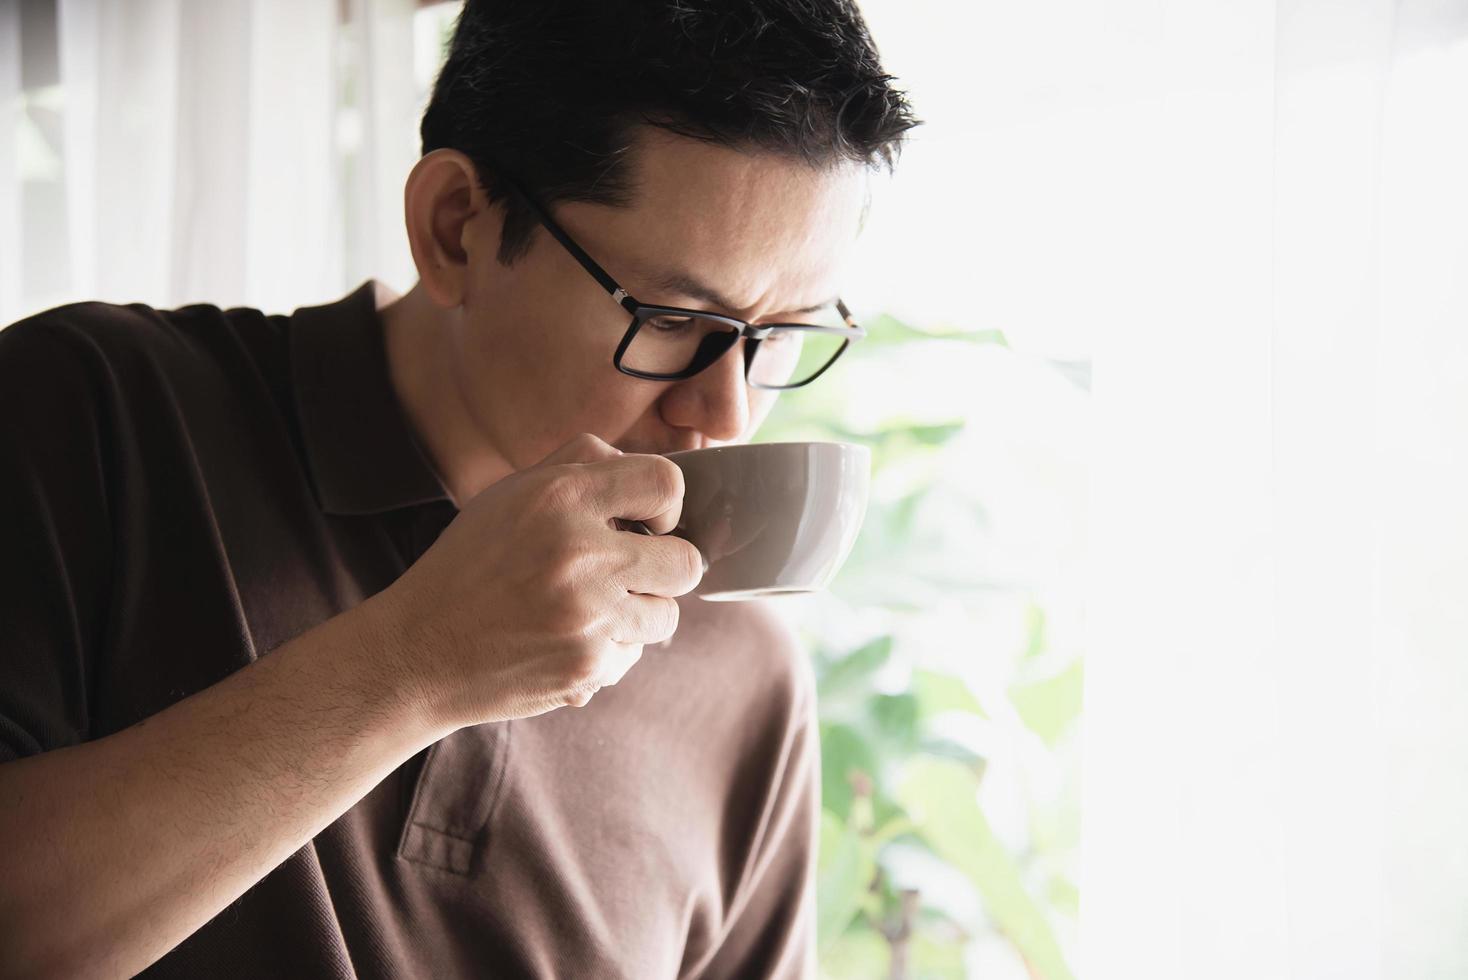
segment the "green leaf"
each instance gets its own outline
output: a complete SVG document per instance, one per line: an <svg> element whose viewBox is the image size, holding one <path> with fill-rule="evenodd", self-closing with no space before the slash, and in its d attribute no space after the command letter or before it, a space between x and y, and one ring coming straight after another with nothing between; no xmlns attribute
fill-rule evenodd
<svg viewBox="0 0 1468 980"><path fill-rule="evenodd" d="M927 755L956 761L973 770L981 776L986 762L983 756L967 746L953 740L944 738L926 738L920 744L920 750Z"/></svg>
<svg viewBox="0 0 1468 980"><path fill-rule="evenodd" d="M919 669L914 672L912 685L921 706L922 717L928 718L950 711L969 713L987 720L989 716L983 709L965 682L960 678L930 670Z"/></svg>
<svg viewBox="0 0 1468 980"><path fill-rule="evenodd" d="M868 356L879 349L896 345L937 340L953 340L983 344L990 343L1008 347L1007 339L1001 330L918 329L887 313L871 319L864 325L867 330L867 337L852 348L852 354L856 356Z"/></svg>
<svg viewBox="0 0 1468 980"><path fill-rule="evenodd" d="M874 508L877 512L877 518L894 535L906 536L911 532L919 509L928 492L925 487L922 492L910 493L888 508Z"/></svg>
<svg viewBox="0 0 1468 980"><path fill-rule="evenodd" d="M869 700L869 708L877 731L889 744L889 748L899 754L906 754L916 747L918 736L919 703L917 697L909 692L895 695L877 694Z"/></svg>
<svg viewBox="0 0 1468 980"><path fill-rule="evenodd" d="M916 825L903 813L899 813L890 817L877 829L869 836L869 840L874 849L878 849L887 842L893 839L916 829Z"/></svg>
<svg viewBox="0 0 1468 980"><path fill-rule="evenodd" d="M891 822L905 817L905 813L900 806L884 790L883 786L878 782L873 795L871 813L873 827L887 827Z"/></svg>
<svg viewBox="0 0 1468 980"><path fill-rule="evenodd" d="M830 428L831 435L838 440L868 445L877 455L890 454L900 449L909 451L916 447L940 447L964 430L966 422L962 420L935 423L898 420L887 422L874 429L857 430L834 424Z"/></svg>
<svg viewBox="0 0 1468 980"><path fill-rule="evenodd" d="M1078 716L1082 708L1083 676L1082 661L1078 658L1057 675L1042 680L1012 687L1008 695L1026 725L1049 745L1053 747L1066 729Z"/></svg>
<svg viewBox="0 0 1468 980"><path fill-rule="evenodd" d="M848 825L835 813L825 809L822 814L820 848L817 877L817 931L819 948L825 950L844 932L862 906L875 870L874 848L864 840L855 828Z"/></svg>
<svg viewBox="0 0 1468 980"><path fill-rule="evenodd" d="M906 426L899 429L889 430L895 434L904 435L925 446L941 446L964 430L966 424L962 421L947 423Z"/></svg>
<svg viewBox="0 0 1468 980"><path fill-rule="evenodd" d="M886 940L869 926L852 929L835 941L831 947L822 952L820 959L821 976L830 980L887 980L890 960L890 948Z"/></svg>
<svg viewBox="0 0 1468 980"><path fill-rule="evenodd" d="M850 774L855 770L875 779L878 765L874 750L860 732L849 725L838 723L821 723L822 774L822 803L825 808L835 813L844 820L850 813L853 796Z"/></svg>
<svg viewBox="0 0 1468 980"><path fill-rule="evenodd" d="M909 768L900 797L935 853L967 876L979 892L987 911L1027 961L1039 980L1074 980L1049 923L1026 889L1014 860L994 834L976 800L977 782L975 775L959 764L931 759L916 759Z"/></svg>
<svg viewBox="0 0 1468 980"><path fill-rule="evenodd" d="M1046 636L1046 616L1044 610L1036 604L1031 603L1026 610L1027 642L1027 647L1022 656L1025 660L1037 657L1047 649Z"/></svg>
<svg viewBox="0 0 1468 980"><path fill-rule="evenodd" d="M893 645L893 638L888 635L877 638L846 656L827 664L818 682L818 695L823 698L834 696L858 686L864 686L870 677L888 661Z"/></svg>
<svg viewBox="0 0 1468 980"><path fill-rule="evenodd" d="M1078 887L1065 877L1057 874L1051 878L1048 884L1047 896L1053 907L1067 912L1074 918L1078 918L1079 912L1080 896Z"/></svg>
<svg viewBox="0 0 1468 980"><path fill-rule="evenodd" d="M912 975L917 980L962 980L967 976L964 961L965 943L951 941L945 942L929 936L926 931L919 930L912 939L911 952Z"/></svg>
<svg viewBox="0 0 1468 980"><path fill-rule="evenodd" d="M885 896L878 891L874 890L867 892L862 901L861 912L871 921L880 921L885 905Z"/></svg>

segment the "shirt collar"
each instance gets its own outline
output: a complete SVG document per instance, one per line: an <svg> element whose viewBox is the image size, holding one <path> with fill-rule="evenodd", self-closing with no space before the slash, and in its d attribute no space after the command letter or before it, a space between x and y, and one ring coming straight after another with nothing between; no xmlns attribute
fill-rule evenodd
<svg viewBox="0 0 1468 980"><path fill-rule="evenodd" d="M325 512L343 515L366 515L451 498L414 437L390 383L382 322L375 305L374 282L369 279L346 297L333 303L297 309L290 317L289 336L292 381L308 463L319 504Z"/></svg>

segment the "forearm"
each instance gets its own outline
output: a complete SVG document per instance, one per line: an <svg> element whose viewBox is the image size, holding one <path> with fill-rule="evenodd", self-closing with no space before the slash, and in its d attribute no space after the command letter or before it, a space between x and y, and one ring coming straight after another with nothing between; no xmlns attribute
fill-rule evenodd
<svg viewBox="0 0 1468 980"><path fill-rule="evenodd" d="M312 838L414 753L443 735L418 708L412 693L382 668L363 618L350 613L323 624L221 682L120 733L95 741L0 766L0 866L0 976L131 976L173 948Z"/></svg>

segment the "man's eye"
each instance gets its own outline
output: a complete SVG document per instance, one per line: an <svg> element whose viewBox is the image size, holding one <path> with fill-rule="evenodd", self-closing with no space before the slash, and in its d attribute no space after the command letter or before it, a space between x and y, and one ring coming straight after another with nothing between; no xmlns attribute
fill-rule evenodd
<svg viewBox="0 0 1468 980"><path fill-rule="evenodd" d="M695 321L690 317L682 317L660 316L647 320L648 324L658 331L665 332L677 332L687 328Z"/></svg>

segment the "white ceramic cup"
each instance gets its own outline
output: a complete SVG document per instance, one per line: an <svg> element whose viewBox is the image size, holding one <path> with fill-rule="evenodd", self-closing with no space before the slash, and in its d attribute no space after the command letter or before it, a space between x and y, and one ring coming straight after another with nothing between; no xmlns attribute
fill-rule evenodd
<svg viewBox="0 0 1468 980"><path fill-rule="evenodd" d="M667 455L684 473L685 489L681 518L673 533L697 545L707 564L705 575L693 594L707 600L728 601L823 590L841 567L856 540L867 506L870 477L870 450L861 445L827 442L743 444L672 453Z"/></svg>

